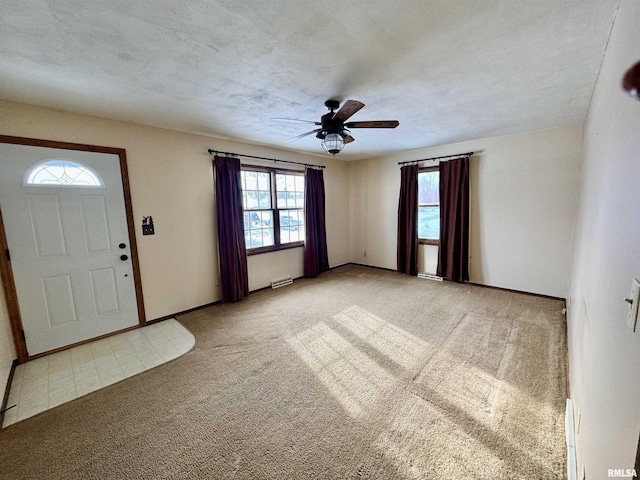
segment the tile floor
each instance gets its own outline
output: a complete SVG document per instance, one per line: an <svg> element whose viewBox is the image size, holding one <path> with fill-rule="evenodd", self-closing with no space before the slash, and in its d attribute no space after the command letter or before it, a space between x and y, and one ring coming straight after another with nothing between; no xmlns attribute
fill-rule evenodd
<svg viewBox="0 0 640 480"><path fill-rule="evenodd" d="M159 365L182 355L191 349L195 343L195 337L174 319L169 319L158 323L79 346L25 363L16 368L9 395L7 406L16 405L5 413L3 428L7 426L74 399Z"/></svg>

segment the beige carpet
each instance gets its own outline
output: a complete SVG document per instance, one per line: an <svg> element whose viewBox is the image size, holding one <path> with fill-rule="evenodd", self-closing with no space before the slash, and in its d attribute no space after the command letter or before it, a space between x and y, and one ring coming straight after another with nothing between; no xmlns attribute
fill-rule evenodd
<svg viewBox="0 0 640 480"><path fill-rule="evenodd" d="M326 273L317 279L296 281L292 286L260 292L237 304L213 306L178 318L197 337L195 349L178 359L0 431L0 478L15 479L365 479L564 479L565 324L560 301L478 287L429 281L371 268L347 266Z"/></svg>

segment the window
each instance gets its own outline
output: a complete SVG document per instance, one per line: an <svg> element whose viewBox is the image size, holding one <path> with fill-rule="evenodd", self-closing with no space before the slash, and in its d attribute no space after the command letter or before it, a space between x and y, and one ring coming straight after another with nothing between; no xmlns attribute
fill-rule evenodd
<svg viewBox="0 0 640 480"><path fill-rule="evenodd" d="M248 253L258 253L303 245L305 236L304 231L304 174L300 172L278 170L260 167L243 167L241 174L242 180L245 242Z"/></svg>
<svg viewBox="0 0 640 480"><path fill-rule="evenodd" d="M437 245L439 243L440 227L439 183L439 174L438 167L428 167L420 170L418 176L418 235L420 243L433 244Z"/></svg>
<svg viewBox="0 0 640 480"><path fill-rule="evenodd" d="M70 160L62 159L52 159L41 163L32 168L27 174L25 178L25 185L40 186L69 186L92 187L102 187L103 183L97 173L82 164Z"/></svg>

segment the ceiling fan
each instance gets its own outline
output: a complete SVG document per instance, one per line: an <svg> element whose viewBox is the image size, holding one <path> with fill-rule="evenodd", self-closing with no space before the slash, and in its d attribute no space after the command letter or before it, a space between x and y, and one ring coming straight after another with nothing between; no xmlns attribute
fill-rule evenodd
<svg viewBox="0 0 640 480"><path fill-rule="evenodd" d="M342 150L345 144L352 143L355 139L351 134L349 129L356 128L396 128L399 124L398 120L384 121L372 121L346 122L349 118L365 106L364 103L354 100L347 100L337 112L333 112L340 107L340 101L332 99L323 102L330 112L322 116L320 121L312 121L287 118L273 118L270 120L307 123L318 125L321 127L288 139L287 141L293 141L315 133L317 138L322 139L322 147L324 151L334 156Z"/></svg>

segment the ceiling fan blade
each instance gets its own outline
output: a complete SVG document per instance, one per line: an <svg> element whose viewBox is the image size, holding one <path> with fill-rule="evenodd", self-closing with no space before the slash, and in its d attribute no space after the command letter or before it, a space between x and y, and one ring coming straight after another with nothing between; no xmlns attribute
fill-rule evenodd
<svg viewBox="0 0 640 480"><path fill-rule="evenodd" d="M334 116L332 120L338 120L345 121L354 114L365 106L365 104L361 102L353 100L347 100Z"/></svg>
<svg viewBox="0 0 640 480"><path fill-rule="evenodd" d="M321 129L317 129L310 131L294 137L290 138L286 140L288 142L296 140L304 137L321 131Z"/></svg>
<svg viewBox="0 0 640 480"><path fill-rule="evenodd" d="M299 119L287 118L271 118L269 119L273 121L286 122L290 122L305 123L310 124L321 125L321 123L316 121L312 121Z"/></svg>
<svg viewBox="0 0 640 480"><path fill-rule="evenodd" d="M397 127L400 123L396 120L391 121L370 121L350 122L343 124L347 128L393 128Z"/></svg>

